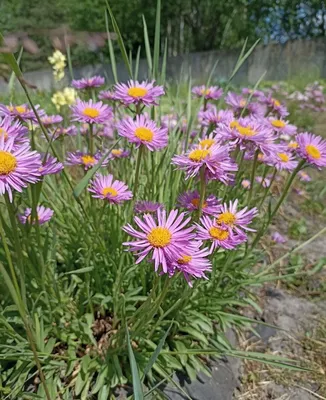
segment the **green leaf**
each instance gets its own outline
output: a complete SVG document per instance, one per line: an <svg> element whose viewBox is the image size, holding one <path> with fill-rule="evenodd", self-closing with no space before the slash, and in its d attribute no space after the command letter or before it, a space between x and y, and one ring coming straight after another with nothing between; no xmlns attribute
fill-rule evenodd
<svg viewBox="0 0 326 400"><path fill-rule="evenodd" d="M187 333L194 337L196 339L208 345L208 341L205 335L200 332L192 327L187 326L185 327L180 327L180 331L186 332Z"/></svg>
<svg viewBox="0 0 326 400"><path fill-rule="evenodd" d="M128 352L130 364L132 375L132 379L134 395L135 400L142 400L145 398L144 397L141 380L140 380L138 368L133 351L131 344L130 337L127 324L126 325L126 330L127 340Z"/></svg>
<svg viewBox="0 0 326 400"><path fill-rule="evenodd" d="M93 267L83 267L85 268L76 269L78 270L69 271L61 275L63 276L75 274L76 275L86 273L91 271L95 268Z"/></svg>
<svg viewBox="0 0 326 400"><path fill-rule="evenodd" d="M105 20L107 35L108 45L109 49L109 53L111 65L112 72L114 79L115 83L118 83L118 78L116 64L115 55L112 43L111 36L109 31L108 14L106 10L105 13Z"/></svg>
<svg viewBox="0 0 326 400"><path fill-rule="evenodd" d="M106 0L106 3L107 7L115 33L116 33L117 37L118 44L120 49L123 60L127 68L129 74L132 79L133 75L126 50L123 40L123 39L116 21L109 4L108 0Z"/></svg>
<svg viewBox="0 0 326 400"><path fill-rule="evenodd" d="M149 78L151 78L152 72L152 58L150 45L149 40L148 31L146 21L144 15L142 15L143 22L144 28L144 38L146 54L147 61L149 73Z"/></svg>
<svg viewBox="0 0 326 400"><path fill-rule="evenodd" d="M156 15L155 30L154 45L153 66L153 75L154 79L158 79L158 68L159 64L160 46L160 37L161 17L161 0L157 0Z"/></svg>
<svg viewBox="0 0 326 400"><path fill-rule="evenodd" d="M109 387L108 385L104 385L100 391L98 396L98 400L108 400L109 394Z"/></svg>
<svg viewBox="0 0 326 400"><path fill-rule="evenodd" d="M107 378L108 374L108 366L104 366L98 375L97 378L96 382L93 388L91 393L94 394L95 394L101 390L104 386L105 379Z"/></svg>
<svg viewBox="0 0 326 400"><path fill-rule="evenodd" d="M137 80L138 78L139 68L140 56L141 46L139 46L138 49L136 57L135 66L134 79Z"/></svg>

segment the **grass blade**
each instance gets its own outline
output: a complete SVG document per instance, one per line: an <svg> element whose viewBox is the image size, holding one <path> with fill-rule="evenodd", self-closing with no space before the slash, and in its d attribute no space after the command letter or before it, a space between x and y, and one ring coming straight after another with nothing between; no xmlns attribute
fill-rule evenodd
<svg viewBox="0 0 326 400"><path fill-rule="evenodd" d="M158 79L158 69L159 63L160 43L160 34L161 14L161 0L157 0L156 16L155 29L154 47L153 66L153 75L154 79Z"/></svg>
<svg viewBox="0 0 326 400"><path fill-rule="evenodd" d="M142 15L143 22L144 28L144 38L146 54L147 61L148 67L148 75L149 79L151 78L152 74L152 69L153 67L151 50L149 41L148 32L146 21L144 15Z"/></svg>
<svg viewBox="0 0 326 400"><path fill-rule="evenodd" d="M130 334L129 336L128 326L126 325L127 344L128 348L128 352L130 364L132 375L134 398L136 400L143 400L144 396L141 382L137 365L133 351L130 340Z"/></svg>
<svg viewBox="0 0 326 400"><path fill-rule="evenodd" d="M109 29L109 27L108 14L106 10L105 15L105 22L106 26L107 36L109 51L110 60L111 64L111 68L113 76L115 83L118 83L118 78L116 64L115 55L114 51L110 34Z"/></svg>
<svg viewBox="0 0 326 400"><path fill-rule="evenodd" d="M138 78L139 68L140 56L141 46L139 46L138 49L136 57L135 66L134 79L137 80Z"/></svg>
<svg viewBox="0 0 326 400"><path fill-rule="evenodd" d="M127 68L129 74L132 79L133 75L131 67L123 40L121 33L114 16L113 14L110 6L108 0L106 0L106 3L108 11L110 16L114 31L116 33L117 37L118 44L121 52L122 57Z"/></svg>
<svg viewBox="0 0 326 400"><path fill-rule="evenodd" d="M166 78L166 74L167 56L167 37L165 40L164 48L163 59L162 63L161 74L160 82L163 86L164 85Z"/></svg>

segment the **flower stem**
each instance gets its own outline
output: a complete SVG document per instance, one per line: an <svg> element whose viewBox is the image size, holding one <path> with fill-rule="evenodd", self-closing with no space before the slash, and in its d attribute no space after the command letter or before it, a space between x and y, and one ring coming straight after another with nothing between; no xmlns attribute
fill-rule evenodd
<svg viewBox="0 0 326 400"><path fill-rule="evenodd" d="M262 206L271 188L275 178L277 171L277 169L275 168L271 179L270 182L270 184L266 187L264 195L258 207L259 210ZM264 182L265 178L265 176L263 176L262 184ZM266 175L265 173L264 175Z"/></svg>
<svg viewBox="0 0 326 400"><path fill-rule="evenodd" d="M205 171L205 167L202 167L200 170L200 197L198 213L198 220L200 220L204 203L205 199L206 188Z"/></svg>
<svg viewBox="0 0 326 400"><path fill-rule="evenodd" d="M140 167L142 156L143 150L143 146L141 145L139 149L136 164L136 170L135 175L134 188L133 193L134 201L136 200L137 190L138 190L139 182Z"/></svg>
<svg viewBox="0 0 326 400"><path fill-rule="evenodd" d="M254 182L254 180L257 167L258 154L259 154L258 150L256 150L254 158L254 160L252 168L250 183L250 187L247 202L248 207L249 205L252 197Z"/></svg>
<svg viewBox="0 0 326 400"><path fill-rule="evenodd" d="M90 135L89 138L89 151L91 156L95 155L94 154L94 142L93 129L93 125L91 124L89 124L90 131L89 134Z"/></svg>

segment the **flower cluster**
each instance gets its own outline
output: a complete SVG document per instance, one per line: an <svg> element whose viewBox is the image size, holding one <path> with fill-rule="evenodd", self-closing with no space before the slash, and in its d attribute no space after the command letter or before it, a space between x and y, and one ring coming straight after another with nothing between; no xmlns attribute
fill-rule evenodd
<svg viewBox="0 0 326 400"><path fill-rule="evenodd" d="M53 69L53 73L55 81L61 81L64 77L65 73L64 70L66 66L66 56L58 50L55 50L52 56L48 57L48 60L50 64L51 64Z"/></svg>

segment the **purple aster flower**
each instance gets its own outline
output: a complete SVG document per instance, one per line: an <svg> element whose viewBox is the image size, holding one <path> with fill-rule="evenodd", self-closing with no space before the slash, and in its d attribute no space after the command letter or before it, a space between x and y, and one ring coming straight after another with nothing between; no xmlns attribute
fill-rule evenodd
<svg viewBox="0 0 326 400"><path fill-rule="evenodd" d="M233 201L235 202L230 201L228 206L225 202L221 207L220 211L216 217L216 221L215 221L218 226L226 226L234 230L239 234L243 234L243 231L256 231L248 227L248 226L252 221L258 214L257 208L255 207L250 210L246 207L239 211L237 210L238 206L238 200Z"/></svg>
<svg viewBox="0 0 326 400"><path fill-rule="evenodd" d="M304 182L309 182L313 179L304 171L302 170L298 172L299 179Z"/></svg>
<svg viewBox="0 0 326 400"><path fill-rule="evenodd" d="M205 168L205 176L207 180L211 179L215 180L219 180L226 184L233 180L233 172L237 171L237 164L230 158L228 146L220 146L216 144L207 149L204 149L199 147L189 150L186 154L174 156L172 159L172 163L176 165L180 169L186 171L186 179L199 175L201 168Z"/></svg>
<svg viewBox="0 0 326 400"><path fill-rule="evenodd" d="M190 221L190 218L184 219L185 214L181 212L178 216L178 211L172 210L167 217L165 209L157 209L157 220L151 214L145 214L142 219L135 217L134 220L141 231L137 231L129 224L123 227L123 230L137 239L136 241L123 243L125 245L130 246L130 250L137 253L138 258L136 264L140 263L147 255L151 254L151 259L154 263L156 272L161 265L164 273L168 273L168 265L175 260L182 259L184 249L188 247L190 241L194 239L196 235L191 231L195 230L193 226L185 228Z"/></svg>
<svg viewBox="0 0 326 400"><path fill-rule="evenodd" d="M41 154L42 164L39 170L42 176L59 173L64 167L62 163L58 162L57 158L54 157L48 153L47 153L45 157L43 156L45 155Z"/></svg>
<svg viewBox="0 0 326 400"><path fill-rule="evenodd" d="M310 164L315 166L319 169L326 166L326 140L319 136L316 136L310 133L304 132L306 133L301 133L296 136L296 139L299 146L297 150L299 155Z"/></svg>
<svg viewBox="0 0 326 400"><path fill-rule="evenodd" d="M274 242L276 243L283 244L287 242L289 240L284 236L282 235L278 232L274 232L271 237Z"/></svg>
<svg viewBox="0 0 326 400"><path fill-rule="evenodd" d="M208 111L203 111L199 112L198 116L201 120L201 124L204 126L209 126L211 125L216 126L221 123L228 125L234 120L234 114L232 110L218 110L214 107L207 110Z"/></svg>
<svg viewBox="0 0 326 400"><path fill-rule="evenodd" d="M264 96L266 97L260 99L262 103L266 104L270 112L278 114L279 116L284 118L285 117L289 114L285 106L280 103L281 102L274 98L273 98L271 94L267 96Z"/></svg>
<svg viewBox="0 0 326 400"><path fill-rule="evenodd" d="M36 210L37 214L37 216L38 224L41 225L49 221L52 217L54 212L52 209L44 207L45 206L37 206ZM23 224L29 223L30 225L32 218L32 209L27 207L23 214L18 215L19 221ZM33 221L33 225L34 225L36 221L34 219Z"/></svg>
<svg viewBox="0 0 326 400"><path fill-rule="evenodd" d="M92 168L92 167L98 163L102 156L103 155L99 152L93 155L79 151L75 151L77 152L69 152L67 156L66 165L72 166L75 165L79 165L83 166L85 170ZM106 159L102 164L103 167L107 165L108 161L108 159Z"/></svg>
<svg viewBox="0 0 326 400"><path fill-rule="evenodd" d="M266 164L274 166L277 170L283 170L292 171L297 167L298 163L294 158L294 154L289 151L284 150L284 151L277 152L273 154L266 158L265 163L266 161Z"/></svg>
<svg viewBox="0 0 326 400"><path fill-rule="evenodd" d="M170 130L173 130L178 124L178 119L177 115L173 114L166 114L161 117L161 126L166 128Z"/></svg>
<svg viewBox="0 0 326 400"><path fill-rule="evenodd" d="M101 126L100 128L96 133L97 136L104 137L108 138L113 139L114 137L115 124L113 119L112 119Z"/></svg>
<svg viewBox="0 0 326 400"><path fill-rule="evenodd" d="M289 124L289 122L281 119L276 119L271 117L267 120L269 124L269 128L270 127L276 132L280 134L285 134L291 136L297 133L297 127L293 125Z"/></svg>
<svg viewBox="0 0 326 400"><path fill-rule="evenodd" d="M29 121L37 122L37 120L33 110L29 108L27 104L24 104L16 106L12 105L7 106L5 105L0 105L0 115L4 116L8 116L14 119L17 119L24 122ZM41 106L37 105L34 106L40 118L44 115L45 115L45 111L39 108Z"/></svg>
<svg viewBox="0 0 326 400"><path fill-rule="evenodd" d="M184 249L182 257L172 262L168 266L168 272L170 276L174 275L176 272L181 271L190 287L193 287L190 277L197 278L201 278L208 279L205 274L207 272L212 270L211 263L207 257L211 253L207 248L199 249L202 245L202 241L191 241L189 245Z"/></svg>
<svg viewBox="0 0 326 400"><path fill-rule="evenodd" d="M72 125L73 126L65 127L59 127L54 129L52 133L53 136L54 134L54 140L68 136L76 136L77 134L77 130L76 126Z"/></svg>
<svg viewBox="0 0 326 400"><path fill-rule="evenodd" d="M260 97L264 96L264 92L256 89L257 90L255 90L248 88L243 88L242 90L242 94L247 95L252 95L252 97Z"/></svg>
<svg viewBox="0 0 326 400"><path fill-rule="evenodd" d="M163 209L164 208L163 204L150 201L137 201L134 207L134 211L138 213L144 214L145 213L157 213L155 212L159 209Z"/></svg>
<svg viewBox="0 0 326 400"><path fill-rule="evenodd" d="M123 120L118 123L117 128L119 135L127 138L130 143L134 143L137 148L143 145L147 147L150 151L159 150L167 146L168 142L168 132L166 128L158 128L155 122L149 119L143 115L137 115L134 121L131 117L129 117Z"/></svg>
<svg viewBox="0 0 326 400"><path fill-rule="evenodd" d="M104 200L106 200L110 203L115 204L120 204L125 201L129 200L133 197L132 193L124 182L113 179L113 175L110 174L108 175L97 174L94 179L94 180L90 182L90 187L87 189L92 193L94 193L92 197Z"/></svg>
<svg viewBox="0 0 326 400"><path fill-rule="evenodd" d="M131 80L126 83L128 84L120 83L115 85L115 96L117 100L121 101L124 105L137 104L143 104L147 106L157 105L157 98L165 94L163 86L155 86L155 81L150 82L144 81L140 83L136 81Z"/></svg>
<svg viewBox="0 0 326 400"><path fill-rule="evenodd" d="M0 122L0 138L3 137L5 142L9 139L14 137L14 144L15 146L24 143L28 142L29 140L27 136L28 134L28 129L24 126L18 121L16 121L9 117L4 117Z"/></svg>
<svg viewBox="0 0 326 400"><path fill-rule="evenodd" d="M255 178L256 182L257 182L263 186L265 188L269 187L271 185L271 181L270 179L266 177L264 179L262 176L258 176Z"/></svg>
<svg viewBox="0 0 326 400"><path fill-rule="evenodd" d="M58 115L49 115L51 116L46 115L42 117L41 116L41 120L44 126L49 126L54 124L61 123L63 120L62 116Z"/></svg>
<svg viewBox="0 0 326 400"><path fill-rule="evenodd" d="M101 124L106 122L111 119L113 115L112 110L110 107L100 102L102 101L93 103L92 99L88 101L84 101L77 99L76 103L70 107L72 111L72 121L78 121L83 123L96 124Z"/></svg>
<svg viewBox="0 0 326 400"><path fill-rule="evenodd" d="M211 244L210 251L211 253L217 248L221 247L229 250L233 249L240 244L247 240L247 236L243 233L239 234L231 229L227 226L217 225L214 220L213 220L207 216L202 216L200 220L201 225L196 223L197 229L197 239L202 240L208 240L212 242Z"/></svg>
<svg viewBox="0 0 326 400"><path fill-rule="evenodd" d="M125 158L129 157L130 153L130 151L121 149L112 149L110 156L110 158L114 159L117 158Z"/></svg>
<svg viewBox="0 0 326 400"><path fill-rule="evenodd" d="M223 89L220 88L216 86L212 86L207 88L203 85L199 86L197 86L193 87L192 92L195 96L200 98L204 97L207 100L211 99L213 100L217 100L222 97L223 93Z"/></svg>
<svg viewBox="0 0 326 400"><path fill-rule="evenodd" d="M101 100L105 100L112 101L116 100L116 98L115 93L109 90L105 90L107 91L103 91L99 92L98 98Z"/></svg>
<svg viewBox="0 0 326 400"><path fill-rule="evenodd" d="M253 115L260 116L264 115L264 110L261 106L260 104L251 102L246 98L241 95L237 95L236 93L230 92L225 96L225 103L231 106L234 112L235 112L239 115L245 107L248 112L248 113Z"/></svg>
<svg viewBox="0 0 326 400"><path fill-rule="evenodd" d="M40 177L39 169L41 166L41 162L40 155L35 151L31 151L28 143L24 143L18 147L14 145L14 138L11 138L6 141L4 139L4 135L0 139L0 196L7 192L11 202L13 200L12 191L13 189L21 193L23 188L27 187L27 183L34 183L38 181Z"/></svg>
<svg viewBox="0 0 326 400"><path fill-rule="evenodd" d="M87 78L83 78L79 80L72 80L71 85L76 89L81 90L85 89L96 88L101 86L105 83L105 79L103 77L99 76L92 76L94 77Z"/></svg>
<svg viewBox="0 0 326 400"><path fill-rule="evenodd" d="M190 191L182 194L178 197L178 205L186 209L190 212L198 211L200 199L200 195L198 191ZM214 195L210 195L204 202L202 209L202 212L209 215L215 215L219 212L221 207L220 203L220 199L217 199Z"/></svg>
<svg viewBox="0 0 326 400"><path fill-rule="evenodd" d="M243 179L241 183L242 187L246 189L249 189L251 185L250 180L246 179Z"/></svg>

